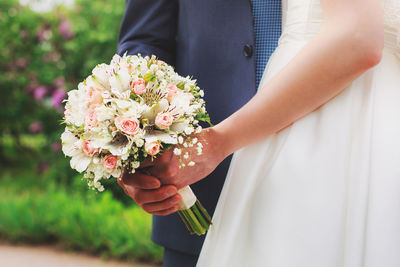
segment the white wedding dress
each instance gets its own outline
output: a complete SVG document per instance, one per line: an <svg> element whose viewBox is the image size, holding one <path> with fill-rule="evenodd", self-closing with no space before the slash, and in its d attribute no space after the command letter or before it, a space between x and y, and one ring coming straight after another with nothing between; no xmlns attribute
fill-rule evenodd
<svg viewBox="0 0 400 267"><path fill-rule="evenodd" d="M382 1L385 21L385 45L382 62L353 82L351 86L331 101L279 133L257 144L243 149L235 153L213 220L213 225L208 234L198 262L198 267L359 267L400 267L400 0ZM322 12L319 0L285 0L283 4L283 33L278 46L266 68L262 82L266 83L275 74L282 69L315 34L321 26Z"/></svg>

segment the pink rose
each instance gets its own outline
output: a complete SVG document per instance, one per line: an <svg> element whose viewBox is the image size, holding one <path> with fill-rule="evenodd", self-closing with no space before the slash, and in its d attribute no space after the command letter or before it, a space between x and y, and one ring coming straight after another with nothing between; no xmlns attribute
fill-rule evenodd
<svg viewBox="0 0 400 267"><path fill-rule="evenodd" d="M90 106L86 115L85 120L85 125L89 127L97 127L98 125L97 114L95 109L99 106L97 105L94 105Z"/></svg>
<svg viewBox="0 0 400 267"><path fill-rule="evenodd" d="M115 119L115 125L117 128L119 130L127 134L131 135L137 133L137 132L139 129L139 125L140 123L138 119L134 117L126 117L120 116Z"/></svg>
<svg viewBox="0 0 400 267"><path fill-rule="evenodd" d="M99 150L98 148L94 148L89 141L84 141L82 147L83 151L89 156L92 156L98 152Z"/></svg>
<svg viewBox="0 0 400 267"><path fill-rule="evenodd" d="M147 154L148 152L148 154L153 156L159 153L160 151L160 144L157 142L153 142L149 143L146 143L145 146L145 150Z"/></svg>
<svg viewBox="0 0 400 267"><path fill-rule="evenodd" d="M161 129L166 129L172 124L173 120L173 118L171 114L169 113L160 113L156 116L155 121L155 123L158 128Z"/></svg>
<svg viewBox="0 0 400 267"><path fill-rule="evenodd" d="M168 91L167 100L171 102L172 98L176 95L179 89L175 86L177 85L169 85L167 88Z"/></svg>
<svg viewBox="0 0 400 267"><path fill-rule="evenodd" d="M141 78L138 78L138 79L132 82L132 88L133 92L137 95L141 95L145 93L146 89L145 80Z"/></svg>
<svg viewBox="0 0 400 267"><path fill-rule="evenodd" d="M103 103L102 90L103 89L92 87L91 87L88 92L87 95L89 105L97 104L101 104Z"/></svg>
<svg viewBox="0 0 400 267"><path fill-rule="evenodd" d="M114 155L106 155L106 156L102 158L101 162L105 169L109 171L113 171L117 166L118 161L118 157Z"/></svg>

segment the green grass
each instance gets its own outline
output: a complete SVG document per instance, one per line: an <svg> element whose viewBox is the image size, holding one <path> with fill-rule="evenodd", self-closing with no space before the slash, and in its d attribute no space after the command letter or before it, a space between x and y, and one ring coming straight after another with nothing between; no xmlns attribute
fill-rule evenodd
<svg viewBox="0 0 400 267"><path fill-rule="evenodd" d="M113 258L142 260L150 262L161 262L162 249L150 241L151 225L151 216L145 213L135 205L126 206L114 198L110 192L96 193L87 189L85 183L76 177L76 182L69 187L58 185L51 179L35 174L18 174L24 177L16 177L16 173L7 172L0 177L0 236L14 242L29 242L40 243L57 242L69 248L75 249Z"/></svg>

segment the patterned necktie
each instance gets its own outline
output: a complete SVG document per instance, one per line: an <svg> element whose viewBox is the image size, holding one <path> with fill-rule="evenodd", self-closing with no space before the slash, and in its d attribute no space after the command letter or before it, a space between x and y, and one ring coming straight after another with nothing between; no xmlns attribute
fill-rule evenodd
<svg viewBox="0 0 400 267"><path fill-rule="evenodd" d="M269 58L277 46L279 38L281 34L281 0L251 0L254 26L255 40L255 50L256 72L256 86L258 86Z"/></svg>

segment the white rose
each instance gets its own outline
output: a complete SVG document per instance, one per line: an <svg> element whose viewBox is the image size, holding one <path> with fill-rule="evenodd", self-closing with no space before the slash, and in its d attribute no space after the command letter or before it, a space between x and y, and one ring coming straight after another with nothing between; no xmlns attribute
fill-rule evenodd
<svg viewBox="0 0 400 267"><path fill-rule="evenodd" d="M175 96L171 101L170 106L175 108L172 112L173 114L177 114L179 116L183 115L190 110L191 110L190 107L191 102L193 99L193 95L189 93L185 93L181 91L178 91L178 92Z"/></svg>

